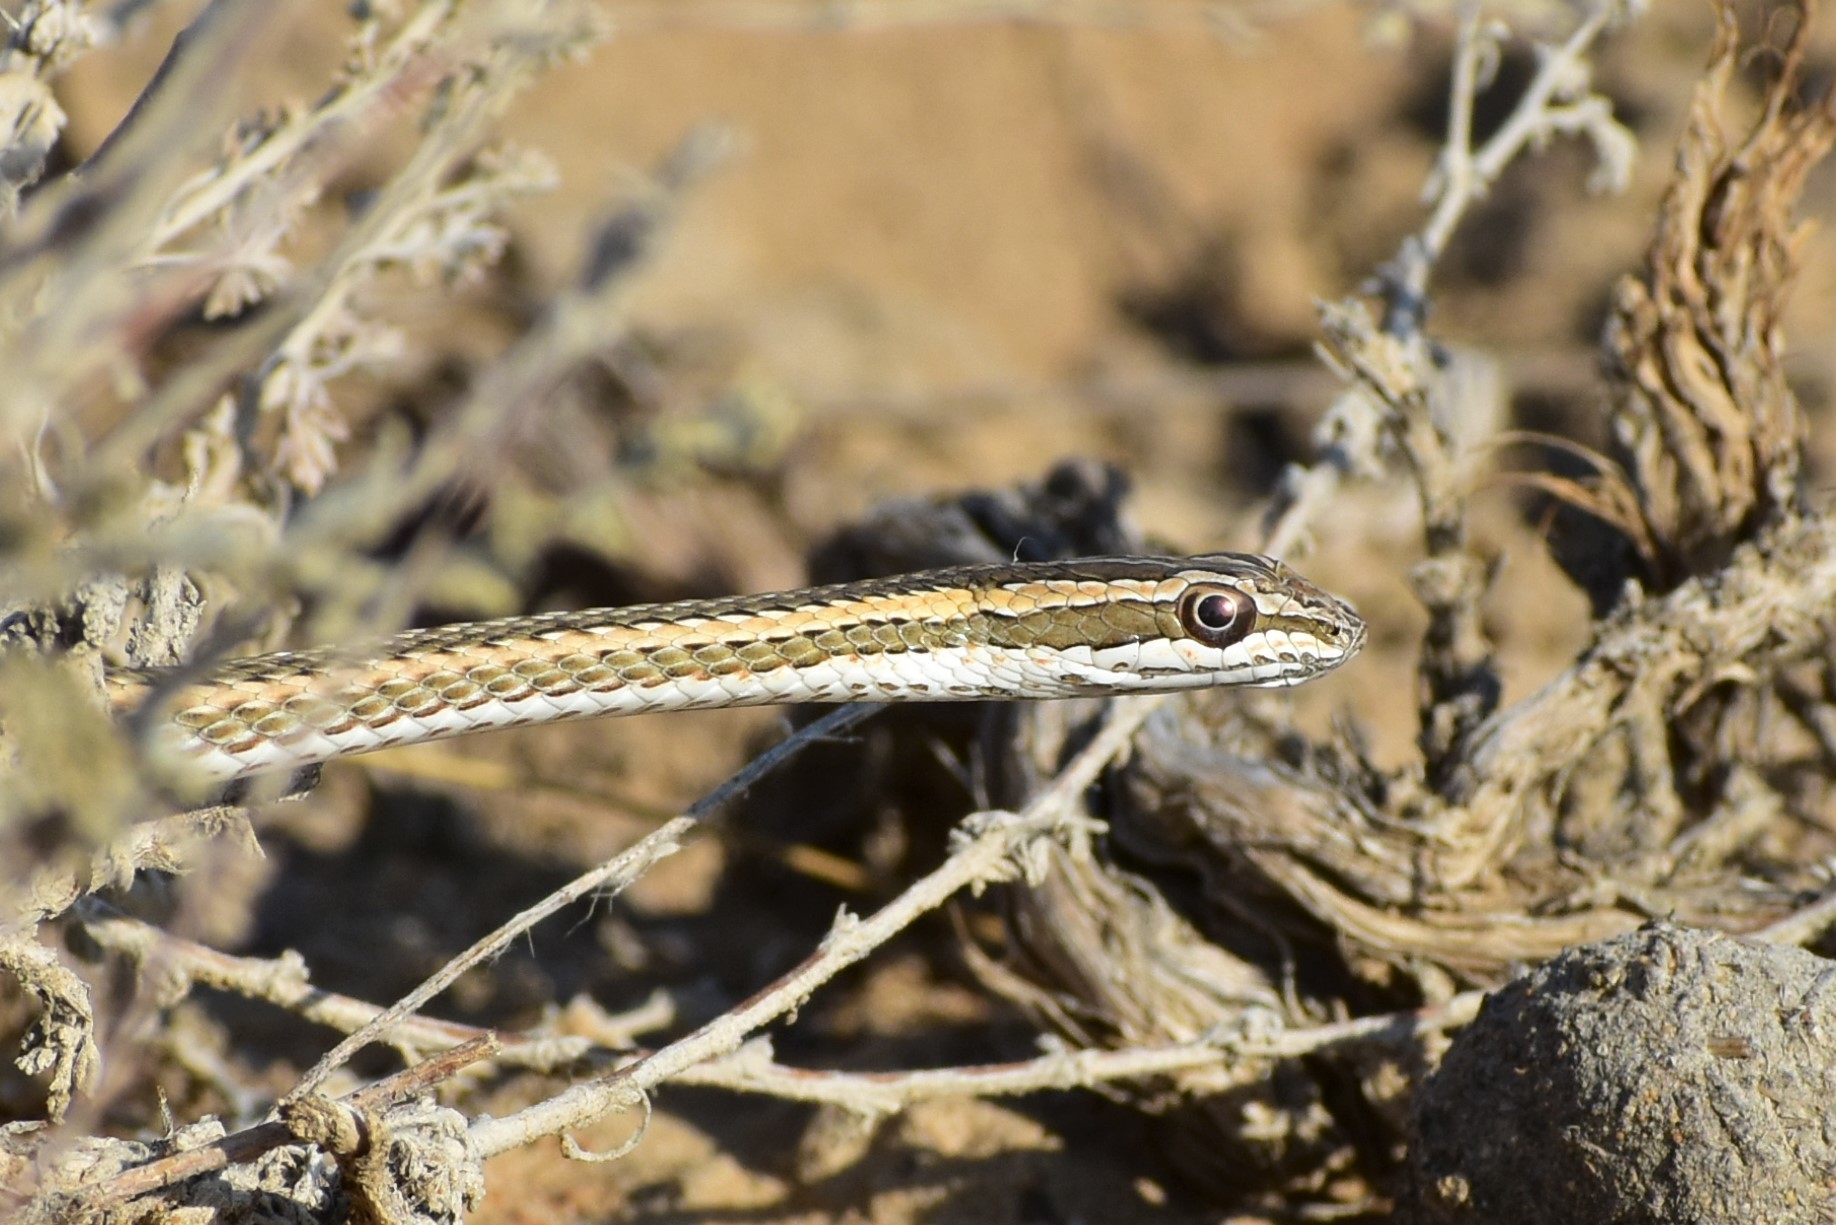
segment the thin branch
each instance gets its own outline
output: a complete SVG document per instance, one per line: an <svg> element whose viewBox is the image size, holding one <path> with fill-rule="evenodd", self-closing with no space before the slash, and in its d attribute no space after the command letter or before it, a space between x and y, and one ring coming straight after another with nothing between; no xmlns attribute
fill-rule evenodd
<svg viewBox="0 0 1836 1225"><path fill-rule="evenodd" d="M379 1004L312 986L305 961L292 951L273 959L235 956L171 934L139 920L107 913L90 903L82 920L84 933L101 947L139 963L143 974L162 979L166 1007L198 985L270 1003L311 1022L352 1034L375 1020L385 1011ZM589 1000L576 1001L565 1024L551 1026L568 1032L497 1033L502 1046L496 1063L550 1073L593 1054L629 1051L636 1035L659 1029L673 1021L676 1012L668 997L659 991L637 1008L619 1015L603 1014ZM477 1026L411 1014L394 1023L386 1039L410 1063L421 1061L427 1052L440 1051L477 1039L490 1032Z"/></svg>
<svg viewBox="0 0 1836 1225"><path fill-rule="evenodd" d="M277 1148L297 1141L293 1131L283 1122L269 1122L227 1136L217 1142L129 1169L102 1187L86 1190L82 1201L95 1208L121 1203L150 1194L190 1178L251 1160ZM447 1050L421 1064L361 1088L337 1101L357 1111L372 1111L419 1096L473 1063L492 1058L498 1053L494 1036L488 1035Z"/></svg>
<svg viewBox="0 0 1836 1225"><path fill-rule="evenodd" d="M701 821L806 748L826 740L869 718L879 707L858 704L839 708L800 730L742 768L693 807L600 866L580 876L517 915L449 961L415 989L338 1044L307 1072L286 1098L294 1099L315 1091L329 1075L363 1047L386 1036L399 1021L416 1012L468 970L496 956L542 920L590 894L601 893L613 898L662 859L681 849L683 840Z"/></svg>
<svg viewBox="0 0 1836 1225"><path fill-rule="evenodd" d="M1020 814L984 813L964 821L965 839L942 864L869 919L842 913L816 953L763 991L684 1038L605 1077L570 1088L548 1100L501 1119L483 1119L473 1127L473 1140L486 1156L583 1125L611 1111L626 1108L685 1069L738 1048L746 1036L801 1007L815 990L958 892L1008 878L1027 868L1027 846L1043 838L1062 837L1089 826L1081 815L1080 797L1114 758L1125 752L1136 730L1163 698L1146 697L1115 704L1110 722Z"/></svg>
<svg viewBox="0 0 1836 1225"><path fill-rule="evenodd" d="M1501 31L1494 23L1482 21L1478 3L1463 6L1449 97L1448 136L1429 193L1436 204L1421 230L1406 241L1387 274L1385 330L1406 335L1419 327L1433 269L1468 211L1486 196L1507 167L1531 147L1547 141L1552 135L1580 133L1592 137L1600 162L1594 185L1600 190L1622 190L1630 171L1631 135L1613 117L1606 100L1590 95L1571 102L1589 76L1587 57L1597 39L1623 17L1616 4L1599 3L1558 48L1539 47L1538 71L1503 123L1476 153L1470 147L1472 118L1485 63L1496 59Z"/></svg>
<svg viewBox="0 0 1836 1225"><path fill-rule="evenodd" d="M813 1071L774 1063L768 1039L748 1043L730 1055L680 1071L671 1083L717 1087L799 1101L835 1105L867 1117L891 1115L921 1101L950 1098L1012 1096L1051 1090L1084 1089L1242 1063L1297 1058L1343 1048L1377 1046L1398 1051L1412 1049L1424 1036L1462 1027L1475 1017L1486 993L1470 990L1432 1008L1363 1017L1324 1025L1260 1033L1221 1031L1191 1042L1159 1047L1057 1050L1025 1062L888 1073Z"/></svg>

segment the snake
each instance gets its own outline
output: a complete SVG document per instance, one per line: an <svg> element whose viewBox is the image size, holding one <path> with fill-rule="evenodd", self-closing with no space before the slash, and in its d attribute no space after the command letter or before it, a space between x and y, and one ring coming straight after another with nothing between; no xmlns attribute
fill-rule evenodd
<svg viewBox="0 0 1836 1225"><path fill-rule="evenodd" d="M1230 685L1288 687L1324 674L1358 653L1366 625L1350 604L1309 582L1279 561L1251 553L1209 553L1186 557L1112 557L957 567L777 593L540 614L416 629L367 645L286 651L179 669L117 668L105 676L114 713L143 721L153 749L208 779L224 781L310 767L348 756L490 730L601 716L784 703L913 702L1106 696Z"/></svg>

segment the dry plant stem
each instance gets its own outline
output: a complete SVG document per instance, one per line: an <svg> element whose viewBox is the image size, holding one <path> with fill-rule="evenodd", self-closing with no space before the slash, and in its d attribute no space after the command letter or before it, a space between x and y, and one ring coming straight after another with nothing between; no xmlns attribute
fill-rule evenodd
<svg viewBox="0 0 1836 1225"><path fill-rule="evenodd" d="M1356 302L1326 306L1321 313L1329 360L1385 410L1379 416L1408 466L1420 498L1427 557L1412 575L1413 585L1430 618L1420 659L1420 747L1429 786L1443 796L1464 785L1465 744L1496 706L1500 689L1480 609L1490 578L1488 567L1466 546L1465 511L1469 480L1452 440L1430 411L1429 394L1439 376L1431 347L1421 328L1432 270L1466 212L1527 147L1557 132L1583 130L1592 135L1608 178L1619 180L1626 145L1602 98L1565 102L1584 70L1583 56L1610 21L1615 9L1603 4L1581 22L1562 47L1546 54L1535 78L1500 130L1475 153L1471 147L1472 117L1485 63L1496 54L1495 32L1482 21L1478 4L1467 4L1462 13L1450 90L1448 136L1431 190L1437 203L1420 233L1408 239L1384 277L1385 318L1375 331Z"/></svg>
<svg viewBox="0 0 1836 1225"><path fill-rule="evenodd" d="M1830 608L1836 607L1836 521L1815 519L1784 524L1737 552L1720 574L1689 582L1662 599L1635 606L1605 625L1578 664L1535 695L1495 717L1474 739L1471 793L1456 798L1462 838L1448 839L1433 860L1438 883L1453 888L1495 868L1540 807L1554 803L1562 772L1639 711L1663 711L1678 720L1725 681L1752 686L1773 671L1823 648Z"/></svg>
<svg viewBox="0 0 1836 1225"><path fill-rule="evenodd" d="M732 1055L678 1071L672 1082L841 1106L862 1114L891 1114L919 1101L968 1096L1010 1096L1050 1089L1085 1088L1249 1060L1282 1060L1355 1045L1407 1046L1426 1034L1461 1027L1473 1017L1484 994L1470 991L1435 1007L1266 1033L1222 1031L1196 1041L1152 1049L1063 1051L1020 1063L893 1073L845 1073L788 1067L772 1060L766 1039L745 1044ZM310 987L300 959L290 955L274 960L235 957L171 935L134 919L101 915L84 920L84 932L105 949L131 957L152 972L181 978L178 991L201 984L273 1003L317 1023L352 1031L382 1011L377 1005ZM417 1016L404 1019L389 1036L406 1057L418 1060L425 1049L443 1051L492 1036L502 1045L490 1058L495 1064L551 1073L585 1058L615 1058L629 1046L629 1036L668 1022L669 1009L658 1000L631 1014L612 1018L593 1035L491 1033L478 1027Z"/></svg>
<svg viewBox="0 0 1836 1225"><path fill-rule="evenodd" d="M1489 585L1488 567L1466 547L1465 512L1468 480L1448 435L1432 418L1427 392L1437 374L1421 327L1432 269L1470 207L1487 193L1504 169L1533 143L1570 128L1578 111L1603 132L1617 131L1602 99L1563 104L1557 95L1572 90L1586 52L1609 23L1615 7L1603 3L1584 19L1561 48L1545 56L1532 82L1503 125L1476 154L1471 148L1472 118L1485 61L1496 55L1495 36L1481 20L1479 4L1469 3L1462 12L1449 100L1449 134L1432 188L1437 204L1419 235L1406 242L1386 280L1384 334L1400 342L1389 360L1369 360L1377 339L1346 331L1346 312L1325 311L1324 328L1335 355L1355 372L1356 380L1387 406L1390 430L1411 471L1420 495L1427 558L1410 577L1430 619L1418 667L1422 685L1419 742L1430 787L1443 795L1460 785L1466 740L1496 707L1499 691L1491 643L1482 623L1481 603ZM1604 168L1613 166L1606 140L1596 134Z"/></svg>
<svg viewBox="0 0 1836 1225"><path fill-rule="evenodd" d="M1423 337L1403 338L1375 329L1361 304L1329 305L1321 310L1325 357L1382 406L1383 424L1408 466L1419 499L1427 557L1412 573L1413 586L1430 617L1417 670L1421 681L1419 745L1430 785L1440 793L1450 790L1465 762L1463 747L1475 728L1495 709L1499 691L1490 639L1484 628L1480 606L1489 581L1488 567L1468 550L1465 515L1467 483L1448 436L1432 419L1428 398L1433 373Z"/></svg>
<svg viewBox="0 0 1836 1225"><path fill-rule="evenodd" d="M104 484L140 478L141 457L165 435L191 418L248 370L260 364L280 340L296 327L312 301L311 295L285 290L270 297L260 313L217 343L209 353L178 368L137 409L94 443L71 491L74 499L98 496Z"/></svg>
<svg viewBox="0 0 1836 1225"><path fill-rule="evenodd" d="M1722 9L1709 74L1697 88L1643 273L1621 280L1603 342L1613 366L1615 403L1610 422L1655 546L1642 581L1656 591L1721 565L1733 547L1771 522L1803 512L1803 446L1809 428L1786 376L1781 323L1808 230L1793 219L1805 181L1836 140L1836 105L1801 105L1810 35L1810 13L1801 10L1757 119L1746 134L1728 131L1728 91L1747 62L1734 12Z"/></svg>
<svg viewBox="0 0 1836 1225"><path fill-rule="evenodd" d="M1515 158L1550 135L1579 132L1590 137L1600 161L1596 182L1617 191L1629 175L1633 143L1630 134L1613 119L1608 101L1593 94L1569 103L1559 98L1584 76L1586 52L1619 14L1619 5L1603 4L1584 20L1558 49L1546 50L1536 75L1503 124L1476 152L1470 148L1472 116L1484 61L1493 51L1493 34L1482 24L1477 3L1463 7L1450 90L1447 143L1428 191L1435 204L1421 231L1405 239L1380 277L1385 308L1382 332L1407 348L1412 383L1426 389L1437 376L1422 327L1433 269L1458 225ZM1263 550L1277 556L1290 556L1348 476L1381 474L1381 429L1371 398L1355 385L1337 400L1315 432L1321 459L1310 467L1290 467L1268 515ZM1356 304L1342 301L1325 309L1342 315Z"/></svg>
<svg viewBox="0 0 1836 1225"><path fill-rule="evenodd" d="M440 29L450 21L456 5L450 0L422 0L412 16L362 74L355 76L333 96L262 141L260 145L235 163L231 174L202 176L190 190L176 198L156 227L147 233L144 250L150 258L230 205L234 199L261 183L272 181L304 151L341 129L353 137L367 129L369 118L379 107L400 105L402 80L433 46Z"/></svg>
<svg viewBox="0 0 1836 1225"><path fill-rule="evenodd" d="M270 24L263 3L217 0L195 24L200 34L144 112L141 129L130 133L85 178L52 184L35 194L9 233L10 242L0 257L0 315L22 322L9 332L0 359L10 375L0 390L0 431L27 448L51 406L81 403L94 380L119 373L122 355L142 351L146 338L189 308L196 296L198 273L184 269L151 284L121 272L213 126L212 120L226 116L228 94L221 86ZM40 295L53 285L59 309L44 311Z"/></svg>
<svg viewBox="0 0 1836 1225"><path fill-rule="evenodd" d="M1013 876L1016 864L1025 865L1028 844L1080 826L1081 796L1113 759L1125 752L1137 728L1165 699L1145 696L1112 705L1111 721L1020 814L987 813L970 818L964 829L978 831L953 852L942 866L918 881L871 918L862 919L843 913L816 953L754 997L674 1044L600 1079L573 1087L546 1101L502 1119L482 1119L471 1132L479 1151L487 1156L589 1123L609 1112L635 1105L652 1089L687 1068L738 1048L748 1034L800 1007L816 989L959 891Z"/></svg>
<svg viewBox="0 0 1836 1225"><path fill-rule="evenodd" d="M226 1136L217 1142L163 1158L125 1172L86 1198L92 1207L105 1207L148 1195L192 1177L216 1171L298 1141L286 1123L269 1122ZM495 1035L484 1035L336 1100L354 1112L374 1111L425 1093L473 1063L493 1058L498 1052Z"/></svg>
<svg viewBox="0 0 1836 1225"><path fill-rule="evenodd" d="M44 507L46 533L65 537L69 527L49 521L54 513L109 517L83 523L79 546L42 555L19 589L54 601L75 584L77 572L112 567L136 571L151 560L225 574L248 589L278 592L313 589L327 630L357 634L391 618L413 594L372 567L349 564L348 547L368 543L388 509L375 498L350 513L378 512L367 524L337 523L322 537L300 529L281 549L233 516L252 507L215 505L209 496L149 534L144 514L122 514L121 492L138 485L145 447L206 404L230 371L268 360L261 376L244 381L245 436L254 413L283 388L314 388L382 348L387 328L353 326L352 295L387 266L413 263L480 239L489 226L441 222L481 218L493 204L535 184L521 161L442 186L474 144L483 120L548 59L584 44L596 28L587 6L563 1L540 6L433 3L414 6L385 44L364 44L348 80L309 111L283 122L159 201L159 225L138 224L126 259L198 266L178 277L187 284L220 273L219 286L264 261L286 263L267 249L285 237L293 212L316 194L340 155L355 149L364 133L442 80L457 82L434 110L411 160L349 225L339 247L300 276L288 292L221 346L225 360L205 378L195 362L157 392L156 411L131 414L128 425L66 478L73 496L63 508ZM343 425L322 391L294 396L279 444L294 457L276 456L271 467L330 470L330 439ZM152 247L197 233L195 254ZM145 346L126 342L91 346L103 352L136 354ZM173 309L195 304L195 292L173 295ZM373 623L357 625L351 607L364 605ZM248 448L248 439L224 432L226 446ZM197 126L203 108L192 107L186 132ZM388 490L394 472L383 472L374 487ZM255 3L251 22L273 11ZM518 407L511 402L496 409L506 417ZM157 114L142 120L155 133ZM340 576L328 593L325 575ZM218 84L231 73L208 73ZM186 58L203 58L195 45Z"/></svg>
<svg viewBox="0 0 1836 1225"><path fill-rule="evenodd" d="M339 155L355 149L363 132L467 58L478 30L514 6L473 6L462 21L450 2L416 6L396 35L382 48L366 47L366 66L312 110L292 119L183 187L150 204L159 217L130 226L131 250L106 249L87 263L105 263L113 285L120 262L179 262L200 268L161 276L185 289L171 295L168 313L196 305L195 281L238 266L238 216L267 208L276 244L284 236L294 204L314 196ZM274 308L242 326L222 348L226 357L249 358L259 336L288 332L267 372L285 357L300 383L334 377L349 345L318 341L361 281L371 280L379 263L404 259L400 232L419 223L436 232L430 212L480 207L464 199L466 185L440 190L438 180L471 146L484 116L527 77L544 56L588 35L567 5L553 5L560 15L532 18L529 37L503 37L436 115L410 163L361 214L336 252L315 264ZM188 568L246 575L250 567L290 570L249 576L247 586L278 591L298 588L302 574L352 574L352 568L317 552L281 548L253 558L239 532L225 532L221 508L207 506L149 536L144 515L114 516L128 522L84 523L81 547L51 553L20 586L24 598L57 599L79 580L75 572L119 564L130 572L162 557ZM142 481L143 450L173 425L198 412L225 378L193 378L187 366L181 378L157 392L157 411L132 414L120 433L68 477L73 497L63 512L119 508L121 497L94 498L97 484L116 486ZM173 125L189 136L210 119L208 108L194 100L190 106L151 106L137 121L143 129L100 162L99 174L145 145L174 165L190 164L177 155ZM219 49L229 22L199 20L209 38L193 39L181 61L202 66L173 72L152 98L162 97L201 76L204 102L214 101L231 74ZM209 249L195 254L160 251L156 245L211 225ZM273 8L255 2L237 10L255 30L272 21ZM88 346L104 353L136 354L144 347L138 338ZM251 412L272 379L249 379L243 399ZM30 388L22 394L11 379L8 387L36 403L53 397ZM128 206L110 197L104 216ZM61 525L46 524L46 531L63 536ZM338 430L334 409L322 410ZM34 353L48 342L33 336ZM135 185L148 174L125 175ZM142 319L136 337L153 326Z"/></svg>
<svg viewBox="0 0 1836 1225"><path fill-rule="evenodd" d="M154 83L136 101L128 117L85 164L82 176L69 176L40 188L8 229L8 242L0 257L0 279L8 278L32 261L54 253L61 264L73 243L80 254L103 228L134 238L119 249L132 250L154 223L155 211L173 185L163 176L180 174L191 161L178 152L212 141L230 112L221 84L232 77L259 33L274 26L276 6L257 0L215 0L179 34ZM137 229L110 214L122 208L144 223ZM146 177L162 157L171 159L154 180Z"/></svg>
<svg viewBox="0 0 1836 1225"><path fill-rule="evenodd" d="M1348 392L1341 394L1314 431L1313 443L1319 457L1310 465L1291 464L1287 469L1265 517L1263 535L1257 551L1288 559L1305 550L1312 524L1325 513L1345 479L1358 474L1372 479L1384 471L1381 434L1374 405L1363 395Z"/></svg>
<svg viewBox="0 0 1836 1225"><path fill-rule="evenodd" d="M1497 54L1493 34L1484 27L1479 3L1462 5L1450 93L1448 139L1430 189L1436 204L1422 231L1407 240L1388 274L1386 331L1407 335L1418 331L1433 269L1468 210L1485 195L1510 163L1530 147L1558 133L1583 132L1592 138L1601 157L1600 183L1614 186L1624 181L1626 140L1603 98L1591 96L1570 104L1559 100L1586 67L1585 54L1620 14L1617 4L1598 3L1560 47L1544 54L1536 75L1503 124L1477 152L1471 149L1472 116L1484 62Z"/></svg>
<svg viewBox="0 0 1836 1225"><path fill-rule="evenodd" d="M246 809L225 805L193 810L132 825L91 856L88 880L49 867L33 875L26 893L31 908L16 921L32 924L62 913L82 898L102 888L127 886L142 871L182 872L186 858L181 849L185 844L235 835L254 848Z"/></svg>
<svg viewBox="0 0 1836 1225"><path fill-rule="evenodd" d="M309 1021L347 1033L358 1031L384 1012L379 1004L312 987L304 961L294 952L270 959L234 956L170 934L138 920L98 911L82 916L83 932L105 950L132 959L158 986L167 1007L199 985L270 1003ZM550 1073L597 1051L629 1051L637 1035L669 1025L675 1013L667 996L659 992L637 1008L618 1015L594 1015L590 1033L499 1033L503 1048L495 1063ZM386 1038L407 1062L417 1063L430 1051L442 1051L489 1033L477 1026L411 1015L397 1022Z"/></svg>
<svg viewBox="0 0 1836 1225"><path fill-rule="evenodd" d="M681 1070L671 1081L762 1094L785 1099L839 1106L864 1116L888 1116L921 1101L948 1098L1013 1096L1055 1089L1088 1088L1249 1061L1292 1059L1328 1051L1371 1046L1410 1051L1424 1036L1467 1025L1477 1013L1486 993L1470 990L1433 1007L1261 1034L1220 1031L1196 1041L1154 1048L1062 1050L1020 1063L962 1067L902 1073L844 1073L791 1068L771 1062L768 1041L749 1042L731 1055Z"/></svg>
<svg viewBox="0 0 1836 1225"><path fill-rule="evenodd" d="M392 357L387 330L370 327L354 303L381 269L439 263L451 274L467 265L464 250L495 240L471 220L488 215L494 203L550 185L548 173L511 165L494 174L479 166L467 179L447 185L462 159L473 153L486 124L520 92L548 52L568 47L591 33L561 17L536 14L513 36L494 37L487 27L516 7L502 3L470 10L440 3L426 7L377 59L375 74L396 87L382 94L368 72L358 77L350 101L400 104L394 93L441 91L431 106L424 133L409 159L345 235L336 251L316 265L313 306L244 392L240 408L245 415L280 412L285 420L270 464L299 488L316 493L337 467L335 444L349 433L323 385L359 367ZM289 163L301 203L318 193L320 179ZM239 309L243 297L260 297L257 284L239 287L219 310ZM244 260L257 265L268 244L258 241ZM469 219L447 236L447 218ZM269 207L284 215L297 206L283 202Z"/></svg>
<svg viewBox="0 0 1836 1225"><path fill-rule="evenodd" d="M1803 16L1758 121L1744 141L1730 142L1721 120L1725 89L1743 58L1733 14L1723 11L1709 76L1698 86L1643 277L1622 281L1607 344L1619 365L1620 396L1612 418L1636 490L1631 505L1646 523L1659 562L1647 585L1675 591L1660 602L1623 607L1576 669L1475 735L1469 770L1443 793L1451 804L1435 869L1449 888L1475 880L1534 828L1546 828L1565 774L1603 739L1623 729L1634 745L1654 746L1632 781L1665 808L1664 795L1696 769L1665 745L1678 728L1699 727L1698 751L1741 717L1742 698L1763 702L1771 671L1826 638L1831 592L1828 526L1796 521L1803 420L1783 375L1777 322L1796 266L1801 231L1790 219L1806 175L1836 137L1831 108L1793 111L1805 46ZM1734 783L1758 777L1734 772L1714 785L1718 806L1738 805Z"/></svg>
<svg viewBox="0 0 1836 1225"><path fill-rule="evenodd" d="M879 709L871 705L840 707L768 751L702 799L688 815L678 817L604 865L570 883L448 963L442 970L392 1008L374 1011L355 1032L311 1069L284 1101L298 1101L310 1096L329 1074L363 1046L382 1037L398 1041L415 1033L408 1016L465 970L496 953L543 917L595 890L622 888L651 865L679 847L681 838L700 821L801 750L857 724ZM205 1148L140 1167L112 1183L108 1195L114 1201L153 1191L183 1178L245 1160L292 1141L292 1134L281 1124L264 1124ZM350 1098L358 1109L406 1096L388 1087L405 1084L404 1077L427 1077L418 1065ZM489 1040L489 1053L468 1055L466 1062L499 1055L503 1043L493 1034L456 1047L470 1052L476 1043ZM206 958L188 957L189 969L208 975L227 968ZM130 947L146 943L139 933L117 926L107 933ZM442 1068L453 1058L451 1050L428 1062ZM277 991L285 997L295 993L282 983Z"/></svg>
<svg viewBox="0 0 1836 1225"><path fill-rule="evenodd" d="M176 33L165 55L147 86L136 96L126 115L101 141L78 169L78 176L85 176L105 160L124 137L138 130L143 114L160 94L167 77L184 63L190 44L198 38L202 25L196 21ZM118 37L125 13L117 11L114 32Z"/></svg>
<svg viewBox="0 0 1836 1225"><path fill-rule="evenodd" d="M95 1038L94 1009L88 986L60 962L55 954L26 931L0 931L0 973L17 982L35 1001L39 1011L22 1045L24 1052L16 1062L27 1075L47 1074L47 1117L54 1122L63 1120L77 1092L93 1087L101 1070L101 1053Z"/></svg>
<svg viewBox="0 0 1836 1225"><path fill-rule="evenodd" d="M660 860L680 849L683 840L703 819L803 749L838 734L870 717L878 707L857 704L832 711L755 759L690 809L595 869L580 876L516 916L454 958L414 990L339 1043L311 1068L287 1097L291 1100L315 1091L325 1078L364 1046L389 1034L394 1026L450 986L464 972L493 957L542 920L587 895L601 892L613 897Z"/></svg>
<svg viewBox="0 0 1836 1225"><path fill-rule="evenodd" d="M450 411L404 467L380 461L346 483L330 489L306 506L288 533L287 551L315 553L367 544L378 529L449 483L471 481L489 485L507 435L516 428L525 406L536 401L581 362L610 345L624 330L624 293L664 233L678 197L708 169L713 157L706 139L690 139L660 175L658 187L609 218L595 236L584 260L588 268L579 285L557 297L541 321L475 383L468 395ZM330 626L332 637L377 626Z"/></svg>
<svg viewBox="0 0 1836 1225"><path fill-rule="evenodd" d="M391 1034L395 1026L444 991L466 971L498 955L521 934L565 906L599 891L615 896L662 859L681 849L682 840L698 823L693 817L677 817L609 861L517 915L451 960L413 990L344 1039L317 1062L287 1096L289 1100L316 1091L326 1078L360 1049Z"/></svg>

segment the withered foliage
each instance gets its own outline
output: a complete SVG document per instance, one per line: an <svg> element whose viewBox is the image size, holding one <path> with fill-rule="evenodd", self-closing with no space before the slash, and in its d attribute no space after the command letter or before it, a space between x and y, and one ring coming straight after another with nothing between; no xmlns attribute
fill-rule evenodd
<svg viewBox="0 0 1836 1225"><path fill-rule="evenodd" d="M1732 17L1724 13L1710 70L1696 93L1643 273L1622 280L1604 335L1614 401L1609 421L1639 520L1628 531L1640 564L1636 576L1647 591L1663 591L1725 565L1736 548L1804 510L1803 451L1808 428L1785 374L1781 320L1810 229L1793 214L1807 176L1836 141L1836 124L1827 105L1802 106L1809 23L1802 19L1781 55L1760 115L1746 132L1728 132L1729 89L1743 62L1740 35Z"/></svg>
<svg viewBox="0 0 1836 1225"><path fill-rule="evenodd" d="M1462 988L1497 986L1519 967L1660 918L1804 940L1820 929L1789 921L1828 890L1818 864L1836 848L1829 779L1836 760L1836 670L1831 666L1836 524L1804 491L1805 417L1785 376L1781 319L1808 235L1794 214L1806 176L1836 138L1831 105L1803 103L1807 19L1773 60L1759 114L1740 127L1731 85L1755 57L1724 10L1711 68L1696 93L1644 270L1622 282L1606 333L1615 457L1595 456L1595 482L1539 481L1594 517L1587 545L1618 574L1589 643L1567 671L1524 700L1496 710L1482 610L1489 565L1467 547L1453 444L1428 410L1432 363L1414 363L1411 341L1373 327L1358 308L1330 308L1326 324L1334 358L1374 400L1424 504L1427 560L1414 579L1431 618L1421 664L1422 759L1400 770L1377 770L1350 736L1310 745L1239 699L1199 699L1149 722L1127 771L1111 861L1067 856L1045 883L1016 902L1018 961L990 979L1043 1020L1079 1040L1133 1045L1188 1041L1219 1025L1252 1052L1260 1009L1295 1027L1398 1009L1436 1009ZM1176 1143L1202 1178L1273 1208L1296 1194L1357 1201L1400 1151L1405 1103L1437 1044L1400 1025L1393 1039L1306 1063L1253 1057L1191 1075L1162 1101L1181 1125ZM1057 740L1040 721L1032 754L1050 761Z"/></svg>

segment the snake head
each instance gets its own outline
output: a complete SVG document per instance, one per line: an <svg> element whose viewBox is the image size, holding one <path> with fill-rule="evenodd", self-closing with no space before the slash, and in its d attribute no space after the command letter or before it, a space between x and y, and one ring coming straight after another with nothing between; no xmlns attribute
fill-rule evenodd
<svg viewBox="0 0 1836 1225"><path fill-rule="evenodd" d="M1348 603L1318 587L1277 560L1251 554L1221 553L1190 557L1174 578L1184 586L1172 597L1172 616L1164 654L1195 683L1230 683L1269 687L1295 685L1338 667L1362 649L1367 624Z"/></svg>
<svg viewBox="0 0 1836 1225"><path fill-rule="evenodd" d="M1028 697L1076 693L1161 691L1232 685L1268 687L1296 685L1338 667L1361 649L1366 625L1351 607L1273 559L1251 554L1215 553L1183 558L1100 558L1008 571L990 601L1005 614L986 623L990 644L1017 652L1028 667L1017 676Z"/></svg>

